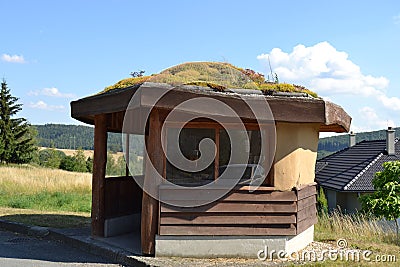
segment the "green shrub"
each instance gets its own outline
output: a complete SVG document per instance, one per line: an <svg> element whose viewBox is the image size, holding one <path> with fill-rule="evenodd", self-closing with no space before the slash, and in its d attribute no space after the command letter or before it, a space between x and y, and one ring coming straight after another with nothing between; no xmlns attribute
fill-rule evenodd
<svg viewBox="0 0 400 267"><path fill-rule="evenodd" d="M66 157L65 153L61 151L52 148L50 149L44 149L39 151L39 164L42 166L50 168L56 168L56 169L60 168L60 165L63 158Z"/></svg>
<svg viewBox="0 0 400 267"><path fill-rule="evenodd" d="M60 169L76 172L88 172L87 163L85 159L84 153L82 149L78 149L75 153L74 156L66 156L61 160L60 165Z"/></svg>
<svg viewBox="0 0 400 267"><path fill-rule="evenodd" d="M397 220L400 216L400 161L383 162L383 171L379 172L376 172L375 176L372 182L375 190L372 194L365 195L360 197L363 211L368 214L372 214L379 218L384 218L387 220L394 220L396 228L397 236L400 243L399 228Z"/></svg>
<svg viewBox="0 0 400 267"><path fill-rule="evenodd" d="M70 156L65 156L61 161L60 165L60 169L62 169L68 171L74 171L75 169L75 161L74 157Z"/></svg>
<svg viewBox="0 0 400 267"><path fill-rule="evenodd" d="M325 195L324 191L322 187L320 187L317 197L317 209L319 214L327 214L328 212L328 202Z"/></svg>
<svg viewBox="0 0 400 267"><path fill-rule="evenodd" d="M86 161L86 171L92 173L93 171L93 159L90 157L88 157Z"/></svg>

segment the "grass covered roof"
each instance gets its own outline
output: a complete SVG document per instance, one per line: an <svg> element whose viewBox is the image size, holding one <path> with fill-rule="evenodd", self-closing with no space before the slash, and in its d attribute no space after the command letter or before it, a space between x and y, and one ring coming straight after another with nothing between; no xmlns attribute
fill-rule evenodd
<svg viewBox="0 0 400 267"><path fill-rule="evenodd" d="M238 88L247 89L256 89L268 92L274 91L287 92L295 92L306 93L317 98L317 94L302 86L285 83L273 82L266 81L264 75L249 69L243 69L228 63L214 62L188 62L171 67L159 73L148 76L133 77L122 80L113 85L106 87L101 93L107 92L114 89L119 89L140 84L146 82L165 83L173 85L194 85L212 88L216 90L223 91L229 88L234 89Z"/></svg>

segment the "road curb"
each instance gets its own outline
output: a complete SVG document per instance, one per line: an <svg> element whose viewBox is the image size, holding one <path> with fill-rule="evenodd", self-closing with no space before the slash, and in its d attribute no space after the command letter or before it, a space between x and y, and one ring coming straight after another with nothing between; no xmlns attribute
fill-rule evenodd
<svg viewBox="0 0 400 267"><path fill-rule="evenodd" d="M109 245L107 245L90 237L74 236L70 236L63 233L58 229L44 227L25 225L27 224L0 219L0 229L6 230L22 234L41 238L45 238L64 243L80 250L102 257L120 264L137 267L151 267L151 266L140 260L140 256L136 256L125 250Z"/></svg>
<svg viewBox="0 0 400 267"><path fill-rule="evenodd" d="M74 229L67 228L65 229L40 227L27 225L26 224L0 219L0 228L9 231L37 237L62 243L93 255L99 256L112 262L118 264L125 266L153 267L160 266L174 266L181 267L204 266L242 266L246 267L261 266L282 266L293 265L294 262L261 262L256 259L243 262L242 259L231 258L216 262L215 259L205 258L197 258L163 257L148 257L135 254L95 238L90 237L89 230L80 228Z"/></svg>
<svg viewBox="0 0 400 267"><path fill-rule="evenodd" d="M16 222L14 222L6 220L0 219L0 228L10 231L19 233L23 234L28 235L28 233L31 228L31 226L22 223Z"/></svg>
<svg viewBox="0 0 400 267"><path fill-rule="evenodd" d="M140 260L138 256L131 255L131 253L125 250L111 245L105 244L94 239L90 237L73 236L69 236L62 233L57 229L50 229L49 238L60 241L73 247L79 248L79 249L89 253L103 257L121 264L132 266L144 267L151 266Z"/></svg>

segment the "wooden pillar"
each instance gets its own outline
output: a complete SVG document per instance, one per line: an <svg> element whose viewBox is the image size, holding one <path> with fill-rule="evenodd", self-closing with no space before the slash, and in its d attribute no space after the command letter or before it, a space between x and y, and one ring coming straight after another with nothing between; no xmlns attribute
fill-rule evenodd
<svg viewBox="0 0 400 267"><path fill-rule="evenodd" d="M104 237L105 206L105 176L106 172L107 152L107 118L106 114L95 115L94 146L94 159L93 164L92 187L92 195L91 226L92 235L97 236Z"/></svg>
<svg viewBox="0 0 400 267"><path fill-rule="evenodd" d="M125 164L126 162L125 171L125 176L130 176L129 163L130 165L130 134L128 133L125 134L126 137L125 142L126 140L125 153L126 151L125 158Z"/></svg>
<svg viewBox="0 0 400 267"><path fill-rule="evenodd" d="M150 115L149 120L149 131L148 136L145 137L145 143L147 151L147 158L145 154L146 165L145 166L144 186L154 194L158 191L158 186L152 176L156 175L151 170L150 166L152 164L158 173L162 175L164 168L164 155L161 144L161 124L159 115L157 110L153 110ZM154 255L155 251L155 237L158 232L159 201L151 196L146 192L144 190L142 200L141 232L141 238L142 254Z"/></svg>
<svg viewBox="0 0 400 267"><path fill-rule="evenodd" d="M264 136L265 140L263 140L264 142L264 151L262 151L264 157L263 162L263 168L268 171L266 179L264 181L264 185L269 186L274 186L274 154L274 150L272 145L273 141L273 129L274 128L269 125L267 125L263 127L260 127L260 131L264 131ZM269 164L270 164L270 168L267 168ZM262 139L262 135L260 135L261 137Z"/></svg>
<svg viewBox="0 0 400 267"><path fill-rule="evenodd" d="M220 137L220 129L221 128L217 127L213 130L215 130L215 140L216 152L214 160L214 179L215 181L218 177L219 173L219 161Z"/></svg>

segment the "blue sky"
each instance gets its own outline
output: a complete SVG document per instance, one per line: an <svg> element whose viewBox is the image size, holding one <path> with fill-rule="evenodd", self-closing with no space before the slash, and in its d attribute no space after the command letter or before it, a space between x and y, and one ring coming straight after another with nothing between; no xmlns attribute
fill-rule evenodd
<svg viewBox="0 0 400 267"><path fill-rule="evenodd" d="M2 1L1 2L0 75L5 78L14 95L18 96L24 105L21 114L34 124L55 123L79 123L70 118L69 101L96 93L105 87L129 76L130 71L145 70L147 74L156 73L171 66L188 61L226 61L238 66L252 69L265 73L269 72L267 61L269 56L274 72L278 73L280 81L305 85L320 95L342 106L353 118L352 130L357 131L384 129L388 126L400 126L400 45L400 3L395 1L196 1L41 1Z"/></svg>

